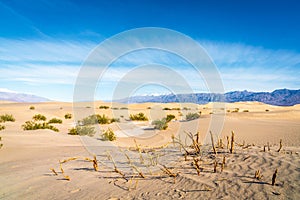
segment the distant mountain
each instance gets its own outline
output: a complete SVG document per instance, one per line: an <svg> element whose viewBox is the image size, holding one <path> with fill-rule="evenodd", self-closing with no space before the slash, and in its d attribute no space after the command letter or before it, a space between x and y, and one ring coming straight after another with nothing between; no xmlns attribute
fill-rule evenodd
<svg viewBox="0 0 300 200"><path fill-rule="evenodd" d="M18 93L6 92L0 92L0 100L5 101L22 102L45 102L50 101L49 99L41 97L35 95L27 94Z"/></svg>
<svg viewBox="0 0 300 200"><path fill-rule="evenodd" d="M179 94L177 95L173 94L154 96L136 96L124 99L118 100L116 102L125 103L136 103L155 102L160 103L183 102L187 102L201 104L205 104L211 102L235 102L252 101L256 101L268 104L282 106L291 106L296 104L300 104L300 90L279 89L272 92L250 92L246 90L244 91L236 91L225 93L224 95L220 94L210 93L205 93L183 94Z"/></svg>

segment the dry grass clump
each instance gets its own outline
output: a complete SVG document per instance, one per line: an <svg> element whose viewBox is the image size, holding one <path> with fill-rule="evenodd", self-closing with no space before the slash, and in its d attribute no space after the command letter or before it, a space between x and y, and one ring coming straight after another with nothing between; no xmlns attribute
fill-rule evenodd
<svg viewBox="0 0 300 200"><path fill-rule="evenodd" d="M65 119L71 119L72 118L72 114L68 113L67 112L64 116Z"/></svg>
<svg viewBox="0 0 300 200"><path fill-rule="evenodd" d="M116 140L116 136L112 129L110 128L107 129L107 130L103 132L102 136L103 140L109 141L113 141Z"/></svg>
<svg viewBox="0 0 300 200"><path fill-rule="evenodd" d="M5 126L0 124L0 131L5 129Z"/></svg>
<svg viewBox="0 0 300 200"><path fill-rule="evenodd" d="M84 136L82 135L92 136L90 137L94 136L94 135L96 132L94 127L90 126L75 126L77 127L72 127L74 128L70 129L68 134L71 135L77 135Z"/></svg>
<svg viewBox="0 0 300 200"><path fill-rule="evenodd" d="M62 120L57 118L53 118L49 120L48 123L51 124L51 123L62 124Z"/></svg>
<svg viewBox="0 0 300 200"><path fill-rule="evenodd" d="M13 115L9 114L3 114L5 115L0 115L0 122L6 122L10 121L11 122L15 122L15 117L14 119Z"/></svg>
<svg viewBox="0 0 300 200"><path fill-rule="evenodd" d="M109 106L106 106L103 105L99 106L99 109L109 109Z"/></svg>
<svg viewBox="0 0 300 200"><path fill-rule="evenodd" d="M200 114L198 113L188 113L186 116L186 121L189 121L194 120L200 118Z"/></svg>
<svg viewBox="0 0 300 200"><path fill-rule="evenodd" d="M131 114L130 116L130 120L135 121L148 121L148 119L145 115L144 113L139 113L137 114Z"/></svg>
<svg viewBox="0 0 300 200"><path fill-rule="evenodd" d="M47 123L46 122L40 123L33 121L26 121L22 126L23 130L31 130L46 129L52 130L56 132L60 132L58 131L60 130L55 127L51 125L50 125Z"/></svg>

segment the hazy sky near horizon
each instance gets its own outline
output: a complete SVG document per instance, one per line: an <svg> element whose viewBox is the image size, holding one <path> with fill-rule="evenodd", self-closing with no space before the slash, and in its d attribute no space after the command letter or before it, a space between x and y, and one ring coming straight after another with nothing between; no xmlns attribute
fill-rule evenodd
<svg viewBox="0 0 300 200"><path fill-rule="evenodd" d="M0 0L0 91L12 91L24 93L30 93L56 100L65 101L72 101L75 81L82 64L90 53L98 44L116 34L131 29L145 27L160 27L174 30L187 35L199 43L207 52L219 70L224 86L225 91L241 90L260 91L270 91L280 88L300 89L300 81L300 2L296 0L267 0L263 1L253 0L238 1L238 0L211 1L173 0L160 1L156 0L141 0L131 1L127 0L97 1L69 0ZM207 92L204 82L185 62L166 52L148 51L138 52L121 58L114 63L105 74L102 79L95 94L95 98L105 100L110 99L113 91L118 82L136 66L140 66L144 63L157 63L171 67L186 80L194 92ZM171 91L159 86L147 85L134 93L139 95L167 93ZM157 70L150 71L140 74L140 77L159 74ZM175 42L178 48L189 48ZM179 87L174 80L174 87Z"/></svg>

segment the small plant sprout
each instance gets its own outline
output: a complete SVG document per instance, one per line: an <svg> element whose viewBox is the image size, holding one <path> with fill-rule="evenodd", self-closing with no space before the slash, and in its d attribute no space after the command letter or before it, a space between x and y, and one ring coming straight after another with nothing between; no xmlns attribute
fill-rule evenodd
<svg viewBox="0 0 300 200"><path fill-rule="evenodd" d="M276 169L272 177L272 186L276 185L275 184L278 171L278 169Z"/></svg>
<svg viewBox="0 0 300 200"><path fill-rule="evenodd" d="M230 152L231 153L235 152L234 151L234 131L232 131L231 141Z"/></svg>

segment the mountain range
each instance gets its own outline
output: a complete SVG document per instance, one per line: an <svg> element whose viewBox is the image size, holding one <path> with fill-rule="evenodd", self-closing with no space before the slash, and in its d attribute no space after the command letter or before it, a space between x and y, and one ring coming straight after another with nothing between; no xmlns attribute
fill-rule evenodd
<svg viewBox="0 0 300 200"><path fill-rule="evenodd" d="M232 103L235 102L252 101L256 101L272 105L285 106L292 106L296 104L300 104L300 90L279 89L272 92L251 92L246 90L242 91L238 91L228 92L224 94L208 93L179 94L154 95L142 96L135 96L115 101L115 102L126 103L138 103L153 102L160 103L183 102L190 103L205 104L211 102L228 102ZM51 100L46 98L30 94L17 93L7 92L0 92L0 100L8 101L21 102L46 102Z"/></svg>
<svg viewBox="0 0 300 200"><path fill-rule="evenodd" d="M124 103L137 103L154 102L158 103L185 102L201 104L205 104L211 102L235 102L252 101L256 101L272 105L285 106L291 106L296 104L300 104L300 90L279 89L272 92L250 92L246 90L242 91L238 91L228 92L224 94L208 93L179 94L175 95L176 94L171 94L155 96L154 95L144 96L135 96L127 98L115 101L117 102Z"/></svg>
<svg viewBox="0 0 300 200"><path fill-rule="evenodd" d="M0 100L5 101L22 102L45 102L50 101L49 99L42 97L30 94L19 93L9 92L0 92Z"/></svg>

